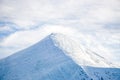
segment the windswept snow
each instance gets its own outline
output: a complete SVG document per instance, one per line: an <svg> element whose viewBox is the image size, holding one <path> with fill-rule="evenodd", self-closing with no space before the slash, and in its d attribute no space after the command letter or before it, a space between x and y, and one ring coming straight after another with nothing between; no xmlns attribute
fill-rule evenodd
<svg viewBox="0 0 120 80"><path fill-rule="evenodd" d="M74 61L79 64L85 66L101 67L120 67L118 64L113 63L106 58L107 56L106 57L98 54L99 53L96 53L93 51L87 48L80 44L78 40L74 38L74 39L70 36L69 36L62 34L53 34L52 37L56 45L57 46L64 51L65 51L66 54L73 58Z"/></svg>

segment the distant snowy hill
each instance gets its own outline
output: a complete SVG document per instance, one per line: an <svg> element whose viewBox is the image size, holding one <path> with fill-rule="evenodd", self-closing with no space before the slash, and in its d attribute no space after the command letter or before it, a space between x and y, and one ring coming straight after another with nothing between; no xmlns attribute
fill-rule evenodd
<svg viewBox="0 0 120 80"><path fill-rule="evenodd" d="M83 49L85 49L78 46L77 47L77 43L73 42L75 41L71 39L66 37L66 36L59 34L51 34L39 42L32 46L28 48L18 52L0 61L0 80L119 80L120 78L120 68L96 68L97 64L100 65L106 65L110 67L115 65L114 64L107 61L102 57L88 50L89 51L85 53ZM92 66L92 65L96 67L88 67L89 65ZM77 55L81 55L80 57L76 57Z"/></svg>

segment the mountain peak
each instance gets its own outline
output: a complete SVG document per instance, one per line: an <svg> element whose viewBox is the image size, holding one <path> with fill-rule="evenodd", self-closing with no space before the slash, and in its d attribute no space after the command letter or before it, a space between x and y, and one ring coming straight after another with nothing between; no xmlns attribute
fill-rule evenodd
<svg viewBox="0 0 120 80"><path fill-rule="evenodd" d="M30 47L14 54L10 56L9 57L4 59L5 60L0 61L0 80L69 80L79 80L84 79L89 80L91 79L80 66L77 65L70 57L66 56L62 50L60 48L56 47L52 38L53 36L53 34L51 34L44 39ZM55 36L57 34L54 34L54 38ZM81 76L78 75L80 74ZM73 75L74 73L74 77Z"/></svg>

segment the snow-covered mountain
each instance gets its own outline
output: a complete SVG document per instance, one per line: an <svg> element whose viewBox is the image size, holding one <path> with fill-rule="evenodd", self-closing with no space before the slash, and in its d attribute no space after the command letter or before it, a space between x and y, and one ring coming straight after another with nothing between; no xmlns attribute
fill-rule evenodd
<svg viewBox="0 0 120 80"><path fill-rule="evenodd" d="M104 57L85 48L79 44L74 40L65 35L61 34L51 34L39 42L32 46L16 53L0 61L0 80L119 80L120 78L120 69L114 67L119 67L119 66L109 61ZM107 67L108 68L103 68L103 67ZM88 67L91 66L93 67ZM110 68L113 67L115 68Z"/></svg>

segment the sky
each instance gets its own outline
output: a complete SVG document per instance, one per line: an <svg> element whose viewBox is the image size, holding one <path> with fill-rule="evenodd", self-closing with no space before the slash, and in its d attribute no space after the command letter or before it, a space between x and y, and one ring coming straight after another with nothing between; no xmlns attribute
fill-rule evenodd
<svg viewBox="0 0 120 80"><path fill-rule="evenodd" d="M63 33L67 35L71 35L73 37L77 37L81 43L83 45L94 51L107 57L108 55L106 54L110 54L111 58L112 59L116 62L119 62L120 58L120 7L120 0L70 0L0 0L0 59L2 59L10 55L14 54L14 53L30 46L34 44L42 39L47 35L51 33Z"/></svg>

